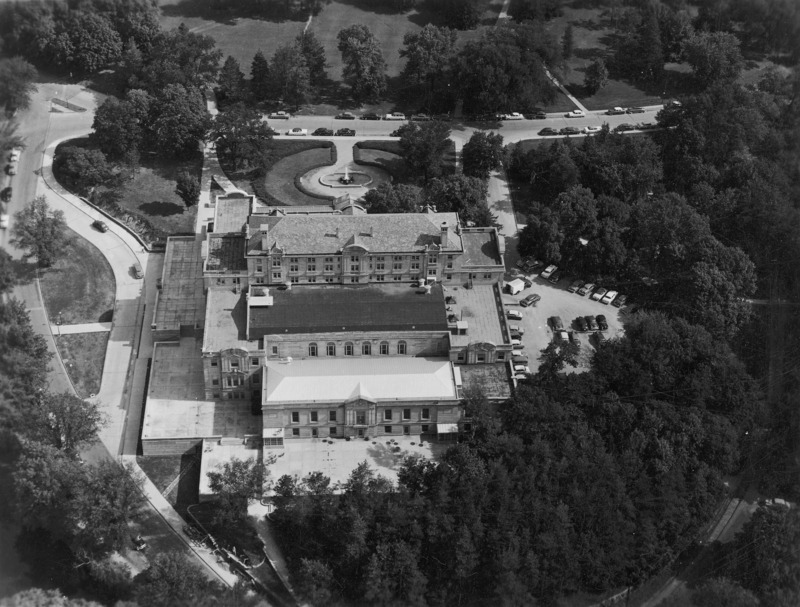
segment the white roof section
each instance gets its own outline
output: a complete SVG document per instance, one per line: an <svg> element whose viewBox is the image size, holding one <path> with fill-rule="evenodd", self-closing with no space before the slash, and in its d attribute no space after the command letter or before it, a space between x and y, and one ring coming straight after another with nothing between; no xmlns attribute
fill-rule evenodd
<svg viewBox="0 0 800 607"><path fill-rule="evenodd" d="M346 402L361 399L373 402L430 399L458 399L453 366L449 360L411 357L345 357L295 360L290 362L280 361L268 361L265 366L266 378L264 389L264 400L265 404L292 402Z"/></svg>

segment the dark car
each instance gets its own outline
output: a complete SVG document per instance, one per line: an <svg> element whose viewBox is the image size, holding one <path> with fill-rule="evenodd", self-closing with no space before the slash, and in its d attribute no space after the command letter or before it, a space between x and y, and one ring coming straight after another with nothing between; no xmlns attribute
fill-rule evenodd
<svg viewBox="0 0 800 607"><path fill-rule="evenodd" d="M645 123L641 123L637 125L639 130L651 130L657 128L658 124L651 122L647 122Z"/></svg>
<svg viewBox="0 0 800 607"><path fill-rule="evenodd" d="M613 130L616 132L623 132L635 130L635 126L631 124L627 123L624 123L619 125Z"/></svg>
<svg viewBox="0 0 800 607"><path fill-rule="evenodd" d="M510 334L511 339L521 340L523 336L522 335L521 333L515 331L511 331Z"/></svg>
<svg viewBox="0 0 800 607"><path fill-rule="evenodd" d="M581 344L581 343L578 337L574 332L570 331L569 333L568 331L569 342L574 345L578 348L580 348Z"/></svg>
<svg viewBox="0 0 800 607"><path fill-rule="evenodd" d="M558 131L553 128L547 127L542 129L537 133L541 136L553 136L558 135Z"/></svg>
<svg viewBox="0 0 800 607"><path fill-rule="evenodd" d="M536 111L534 112L529 114L525 114L525 117L529 119L535 119L539 120L547 118L547 114L543 111Z"/></svg>
<svg viewBox="0 0 800 607"><path fill-rule="evenodd" d="M569 293L574 293L579 289L584 286L584 282L581 280L575 280L567 289Z"/></svg>
<svg viewBox="0 0 800 607"><path fill-rule="evenodd" d="M565 135L572 135L579 134L581 133L581 129L577 127L565 127L560 130L560 134Z"/></svg>
<svg viewBox="0 0 800 607"><path fill-rule="evenodd" d="M370 113L362 114L361 117L362 120L381 120L381 116L376 113L372 112Z"/></svg>
<svg viewBox="0 0 800 607"><path fill-rule="evenodd" d="M620 308L625 305L627 299L627 295L622 294L620 295L619 295L612 301L612 305L618 308Z"/></svg>
<svg viewBox="0 0 800 607"><path fill-rule="evenodd" d="M99 220L95 220L92 224L92 226L101 232L107 232L109 228L107 224L103 221Z"/></svg>
<svg viewBox="0 0 800 607"><path fill-rule="evenodd" d="M562 277L562 276L561 272L557 271L556 271L547 279L550 283L555 284L559 282Z"/></svg>
<svg viewBox="0 0 800 607"><path fill-rule="evenodd" d="M606 317L603 315L598 315L596 318L597 323L600 330L603 331L608 330L608 326Z"/></svg>
<svg viewBox="0 0 800 607"><path fill-rule="evenodd" d="M5 188L0 193L0 199L6 202L10 200L13 192L13 190L11 186L9 186Z"/></svg>
<svg viewBox="0 0 800 607"><path fill-rule="evenodd" d="M424 122L431 121L432 119L429 115L422 113L411 115L410 120L420 122Z"/></svg>
<svg viewBox="0 0 800 607"><path fill-rule="evenodd" d="M615 107L605 111L606 115L620 115L625 114L625 108L619 107Z"/></svg>
<svg viewBox="0 0 800 607"><path fill-rule="evenodd" d="M542 298L536 294L532 294L519 301L520 306L527 307L533 305Z"/></svg>
<svg viewBox="0 0 800 607"><path fill-rule="evenodd" d="M354 136L356 135L356 131L354 129L346 128L341 128L336 131L335 135L338 136Z"/></svg>
<svg viewBox="0 0 800 607"><path fill-rule="evenodd" d="M629 114L643 113L645 112L644 108L638 107L632 107L627 109L626 113Z"/></svg>
<svg viewBox="0 0 800 607"><path fill-rule="evenodd" d="M526 289L531 287L533 286L533 282L527 278L525 277L522 278L522 279Z"/></svg>
<svg viewBox="0 0 800 607"><path fill-rule="evenodd" d="M320 127L313 131L312 135L315 136L332 136L335 132L331 129L323 127Z"/></svg>
<svg viewBox="0 0 800 607"><path fill-rule="evenodd" d="M342 120L355 120L356 116L353 114L349 112L343 112L335 116L335 119Z"/></svg>
<svg viewBox="0 0 800 607"><path fill-rule="evenodd" d="M590 331L598 331L599 327L596 320L594 316L589 316L584 317L588 326Z"/></svg>
<svg viewBox="0 0 800 607"><path fill-rule="evenodd" d="M580 332L584 332L588 330L588 325L584 317L579 316L575 320L575 325Z"/></svg>

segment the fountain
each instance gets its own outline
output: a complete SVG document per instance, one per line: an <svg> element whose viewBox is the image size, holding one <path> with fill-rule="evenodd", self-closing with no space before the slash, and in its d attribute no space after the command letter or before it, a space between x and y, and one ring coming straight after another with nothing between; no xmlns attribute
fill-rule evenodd
<svg viewBox="0 0 800 607"><path fill-rule="evenodd" d="M349 167L345 167L345 172L343 176L339 177L339 181L341 184L348 185L352 183L353 182L353 178L349 176Z"/></svg>
<svg viewBox="0 0 800 607"><path fill-rule="evenodd" d="M372 176L365 172L359 171L352 171L346 166L342 172L336 172L323 175L319 177L319 182L326 187L335 188L351 188L366 187L370 185L373 180Z"/></svg>

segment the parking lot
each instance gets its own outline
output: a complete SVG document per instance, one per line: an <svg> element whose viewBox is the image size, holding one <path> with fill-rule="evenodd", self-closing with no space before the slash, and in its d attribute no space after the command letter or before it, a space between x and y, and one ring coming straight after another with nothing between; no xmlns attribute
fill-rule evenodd
<svg viewBox="0 0 800 607"><path fill-rule="evenodd" d="M558 316L562 319L565 330L574 332L580 344L579 366L574 369L568 366L565 370L569 372L584 371L588 369L590 359L595 350L596 341L591 332L579 333L574 322L576 316L605 315L609 329L603 332L608 339L621 335L624 331L620 309L610 305L605 305L590 299L589 295L582 296L568 292L567 288L575 278L571 277L564 278L555 286L537 275L528 277L534 284L516 295L503 294L504 310L517 310L522 312L524 318L520 321L510 320L510 324L518 324L524 331L522 341L526 355L529 359L528 365L533 373L538 369L540 352L553 340L553 332L548 322L549 317ZM540 295L542 299L533 306L521 307L518 302L533 293ZM509 276L509 280L520 276Z"/></svg>

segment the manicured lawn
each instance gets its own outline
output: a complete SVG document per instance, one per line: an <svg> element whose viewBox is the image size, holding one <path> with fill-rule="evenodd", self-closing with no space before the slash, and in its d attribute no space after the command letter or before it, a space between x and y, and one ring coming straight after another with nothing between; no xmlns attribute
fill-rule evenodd
<svg viewBox="0 0 800 607"><path fill-rule="evenodd" d="M176 510L181 515L186 518L186 507L198 503L198 493L200 468L198 456L193 453L186 453L181 455L143 456L137 456L137 462L148 477L162 493L172 485L170 490L165 496L168 501ZM180 480L173 484L180 475Z"/></svg>
<svg viewBox="0 0 800 607"><path fill-rule="evenodd" d="M112 269L103 254L92 244L68 228L68 242L58 260L51 268L41 271L40 284L50 322L55 324L60 318L61 324L72 324L110 321L113 311L115 296L115 282Z"/></svg>
<svg viewBox="0 0 800 607"><path fill-rule="evenodd" d="M55 342L65 367L78 395L83 398L98 393L100 389L107 345L109 336L109 332L86 333L55 336Z"/></svg>
<svg viewBox="0 0 800 607"><path fill-rule="evenodd" d="M400 153L399 143L395 141L379 141L361 141L354 149L354 156L356 163L377 166L384 169L391 174L395 182L404 182L408 181L410 177L408 168Z"/></svg>

